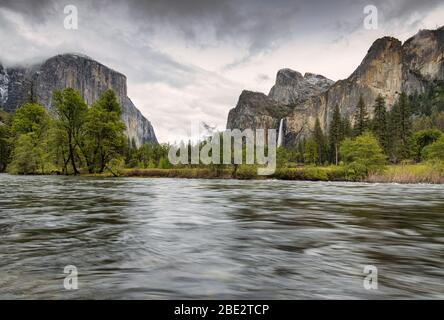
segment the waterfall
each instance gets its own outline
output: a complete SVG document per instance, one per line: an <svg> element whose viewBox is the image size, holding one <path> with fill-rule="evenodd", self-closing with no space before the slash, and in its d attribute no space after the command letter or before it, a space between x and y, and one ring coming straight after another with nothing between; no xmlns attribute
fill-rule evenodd
<svg viewBox="0 0 444 320"><path fill-rule="evenodd" d="M279 129L278 134L277 147L281 147L283 143L283 122L284 118L280 119Z"/></svg>

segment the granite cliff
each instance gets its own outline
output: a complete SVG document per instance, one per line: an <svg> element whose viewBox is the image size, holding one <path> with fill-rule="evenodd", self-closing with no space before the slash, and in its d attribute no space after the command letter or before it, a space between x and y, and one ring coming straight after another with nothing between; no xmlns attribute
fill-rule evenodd
<svg viewBox="0 0 444 320"><path fill-rule="evenodd" d="M444 79L444 27L434 30L422 30L414 36L403 43L393 37L384 37L376 40L371 46L362 62L348 78L334 83L323 76L307 74L304 77L298 72L287 69L280 70L277 75L275 85L268 96L259 93L251 94L250 99L242 93L237 106L230 110L226 127L230 129L261 128L277 128L280 118L284 119L284 145L292 145L301 137L310 135L313 130L316 118L319 118L324 131L327 131L335 105L339 105L342 115L352 120L359 97L362 95L371 115L375 98L380 94L385 98L387 106L391 108L401 92L409 94L422 92L435 81ZM275 110L288 110L284 116ZM262 95L264 99L257 99ZM264 115L268 116L264 122Z"/></svg>
<svg viewBox="0 0 444 320"><path fill-rule="evenodd" d="M154 130L151 124L134 105L127 95L127 81L124 75L113 70L88 57L74 54L65 54L55 56L40 64L29 66L18 66L10 68L4 68L0 63L0 108L8 112L12 112L28 101L36 101L51 110L53 106L52 101L53 92L70 86L78 90L89 106L106 90L111 88L115 93L122 108L122 119L127 128L126 135L138 145L148 141L157 142Z"/></svg>

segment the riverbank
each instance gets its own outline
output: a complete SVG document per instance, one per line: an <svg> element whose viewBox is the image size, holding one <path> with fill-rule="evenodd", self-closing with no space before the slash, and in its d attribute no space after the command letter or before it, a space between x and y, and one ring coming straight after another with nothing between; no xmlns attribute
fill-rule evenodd
<svg viewBox="0 0 444 320"><path fill-rule="evenodd" d="M241 166L235 171L231 168L183 168L161 169L121 169L118 176L127 177L166 178L205 179L228 179L251 180L274 179L283 180L306 181L348 181L378 183L401 183L406 184L419 183L444 184L444 164L437 162L431 162L429 163L390 165L378 174L371 174L363 178L358 178L344 166L310 166L291 168L278 168L274 174L269 176L263 176L257 175L257 168L253 166ZM112 176L111 172L102 174L85 174L85 176Z"/></svg>

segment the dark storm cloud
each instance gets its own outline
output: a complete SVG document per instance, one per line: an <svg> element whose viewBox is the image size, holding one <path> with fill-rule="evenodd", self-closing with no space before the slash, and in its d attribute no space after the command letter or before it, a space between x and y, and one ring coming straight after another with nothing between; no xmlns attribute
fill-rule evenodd
<svg viewBox="0 0 444 320"><path fill-rule="evenodd" d="M201 46L211 45L210 40L201 37L211 31L217 41L241 41L247 46L250 55L272 48L295 36L308 36L312 33L333 31L351 32L362 24L362 10L365 5L376 4L385 20L398 19L408 16L415 12L422 12L431 10L439 4L442 4L442 0L419 1L415 0L381 0L373 1L363 0L355 1L347 0L329 1L311 0L307 1L277 0L272 1L266 0L213 0L150 0L146 1L132 0L123 1L113 0L85 1L77 0L65 1L70 4L86 5L88 10L99 11L103 8L115 7L119 8L126 7L129 13L129 18L140 28L141 32L153 31L153 25L157 31L163 26L173 28L187 40ZM6 7L12 10L23 13L36 22L43 22L53 9L57 1L47 0L26 1L22 0L0 0L0 7Z"/></svg>
<svg viewBox="0 0 444 320"><path fill-rule="evenodd" d="M31 0L0 0L0 8L6 8L11 10L17 12L21 13L27 16L28 19L32 19L37 22L44 22L50 12L54 10L54 2L51 0L37 0L33 1Z"/></svg>

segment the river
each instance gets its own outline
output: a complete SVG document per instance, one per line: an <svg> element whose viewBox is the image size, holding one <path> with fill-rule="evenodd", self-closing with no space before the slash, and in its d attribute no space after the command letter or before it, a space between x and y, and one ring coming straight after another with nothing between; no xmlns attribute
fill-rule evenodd
<svg viewBox="0 0 444 320"><path fill-rule="evenodd" d="M444 298L444 185L414 185L271 181L206 180L37 176L14 176L3 174L0 178L0 299L293 299ZM78 290L66 290L64 286L64 267L74 265L78 273ZM369 290L364 287L364 267L370 265L376 267L378 288Z"/></svg>

